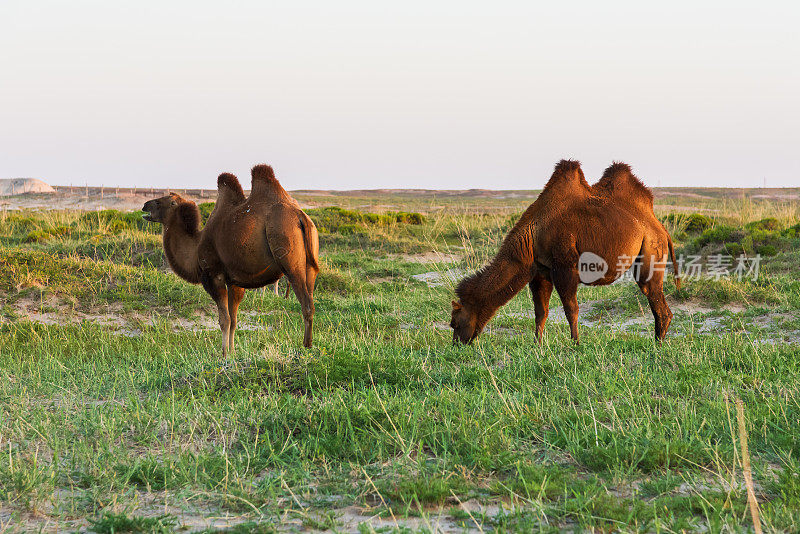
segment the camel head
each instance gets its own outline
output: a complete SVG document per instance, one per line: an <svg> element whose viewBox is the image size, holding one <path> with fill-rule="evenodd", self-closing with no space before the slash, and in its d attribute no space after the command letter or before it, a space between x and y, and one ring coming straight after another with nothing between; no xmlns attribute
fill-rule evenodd
<svg viewBox="0 0 800 534"><path fill-rule="evenodd" d="M477 312L457 299L452 302L452 310L450 326L453 330L453 344L460 342L464 344L471 344L474 340L481 332L484 325L479 324Z"/></svg>
<svg viewBox="0 0 800 534"><path fill-rule="evenodd" d="M149 222L161 223L165 223L172 212L178 208L179 206L187 201L175 193L170 193L169 195L148 201L144 205L142 209L145 213L142 217Z"/></svg>

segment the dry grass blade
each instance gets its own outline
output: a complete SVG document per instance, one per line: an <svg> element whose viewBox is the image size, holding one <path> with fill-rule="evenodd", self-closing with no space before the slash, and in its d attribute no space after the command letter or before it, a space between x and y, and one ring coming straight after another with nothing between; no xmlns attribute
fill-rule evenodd
<svg viewBox="0 0 800 534"><path fill-rule="evenodd" d="M747 432L745 424L744 411L744 407L741 399L736 399L737 411L737 417L739 429L739 439L741 447L743 473L747 490L748 503L751 513L755 534L761 534L762 530L759 515L759 511L758 502L755 495L747 440Z"/></svg>

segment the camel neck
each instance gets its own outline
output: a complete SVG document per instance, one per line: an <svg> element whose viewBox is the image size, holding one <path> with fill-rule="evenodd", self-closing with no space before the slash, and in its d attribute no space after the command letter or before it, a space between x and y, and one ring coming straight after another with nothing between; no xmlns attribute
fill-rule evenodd
<svg viewBox="0 0 800 534"><path fill-rule="evenodd" d="M504 260L494 259L478 276L475 282L476 291L471 292L480 315L479 320L486 322L494 315L498 309L507 303L531 281L531 266L525 265L521 262L513 260Z"/></svg>
<svg viewBox="0 0 800 534"><path fill-rule="evenodd" d="M179 221L174 221L164 225L163 240L165 254L171 268L178 276L191 283L199 283L200 279L198 259L197 253L200 233L190 234Z"/></svg>

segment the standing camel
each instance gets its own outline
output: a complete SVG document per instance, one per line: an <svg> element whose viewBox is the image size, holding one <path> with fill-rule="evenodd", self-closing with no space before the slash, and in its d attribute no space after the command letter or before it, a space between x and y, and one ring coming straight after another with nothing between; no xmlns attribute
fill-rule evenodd
<svg viewBox="0 0 800 534"><path fill-rule="evenodd" d="M590 285L607 285L621 276L639 258L634 274L637 283L649 302L655 321L655 338L663 340L673 316L662 292L667 253L675 266L673 245L669 235L653 213L652 193L633 175L626 164L615 164L609 167L595 187L589 186L577 161L562 160L556 166L552 176L537 199L525 212L504 240L495 258L485 267L460 282L456 289L457 300L452 301L451 327L453 331L453 342L471 343L482 331L495 312L528 284L531 292L535 310L536 336L541 341L553 287L558 292L569 324L572 340L579 341L577 291L583 268L590 263L599 270L584 282ZM680 282L676 270L676 286L680 289Z"/></svg>
<svg viewBox="0 0 800 534"><path fill-rule="evenodd" d="M224 356L233 348L238 308L246 290L272 284L285 274L300 303L305 327L303 346L312 346L313 292L319 268L318 256L319 246L317 230L313 222L278 182L271 167L257 164L252 170L252 189L249 199L245 197L237 178L233 174L223 173L218 178L218 200L205 226L200 229L200 215L196 204L174 193L144 203L145 220L162 224L165 254L170 265L177 275L191 283L200 283L217 304Z"/></svg>

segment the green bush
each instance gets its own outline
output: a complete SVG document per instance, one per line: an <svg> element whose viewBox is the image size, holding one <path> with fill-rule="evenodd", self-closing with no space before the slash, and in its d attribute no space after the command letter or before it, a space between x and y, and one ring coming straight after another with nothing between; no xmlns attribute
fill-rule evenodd
<svg viewBox="0 0 800 534"><path fill-rule="evenodd" d="M205 224L209 217L215 206L215 202L206 202L198 204L198 208L200 212L202 223Z"/></svg>
<svg viewBox="0 0 800 534"><path fill-rule="evenodd" d="M692 241L692 246L696 251L710 245L716 252L723 251L727 254L733 255L758 253L764 256L771 256L789 248L791 244L790 238L798 234L791 228L782 232L779 230L780 224L776 218L768 218L749 223L742 228L735 228L727 225L723 225L708 229Z"/></svg>
<svg viewBox="0 0 800 534"><path fill-rule="evenodd" d="M18 214L7 215L3 225L8 228L10 233L26 233L41 228L44 222L40 219L25 215L25 216Z"/></svg>
<svg viewBox="0 0 800 534"><path fill-rule="evenodd" d="M761 245L756 247L756 253L762 256L773 256L777 254L778 250L774 245Z"/></svg>
<svg viewBox="0 0 800 534"><path fill-rule="evenodd" d="M739 242L745 235L743 231L726 225L722 225L716 227L707 229L693 241L694 245L699 248L709 244L723 244L731 242Z"/></svg>
<svg viewBox="0 0 800 534"><path fill-rule="evenodd" d="M782 235L786 237L791 238L800 237L800 222L782 231Z"/></svg>
<svg viewBox="0 0 800 534"><path fill-rule="evenodd" d="M29 243L38 243L46 241L51 235L48 231L40 230L34 230L29 232L25 238L24 237L24 242Z"/></svg>
<svg viewBox="0 0 800 534"><path fill-rule="evenodd" d="M385 215L390 216L394 216L397 222L400 223L416 225L420 225L424 223L426 219L422 214L414 212L410 213L404 212L389 212Z"/></svg>
<svg viewBox="0 0 800 534"><path fill-rule="evenodd" d="M414 212L387 212L383 214L371 213L331 206L319 209L306 210L306 213L310 216L321 233L337 233L345 235L350 235L363 232L370 226L386 226L396 224L404 224L419 225L427 221L424 215Z"/></svg>
<svg viewBox="0 0 800 534"><path fill-rule="evenodd" d="M752 222L745 225L745 229L752 231L760 230L765 231L775 231L779 230L781 226L780 222L775 218L771 217Z"/></svg>
<svg viewBox="0 0 800 534"><path fill-rule="evenodd" d="M745 253L745 249L743 245L739 243L726 243L723 248L726 254L733 256L738 256Z"/></svg>
<svg viewBox="0 0 800 534"><path fill-rule="evenodd" d="M695 213L690 215L687 220L686 232L702 232L711 227L712 225L712 220L707 216Z"/></svg>
<svg viewBox="0 0 800 534"><path fill-rule="evenodd" d="M708 229L712 226L713 222L708 216L696 213L688 215L671 213L665 218L665 222L672 224L685 225L684 231L687 233L697 233L702 232Z"/></svg>

